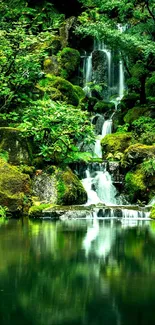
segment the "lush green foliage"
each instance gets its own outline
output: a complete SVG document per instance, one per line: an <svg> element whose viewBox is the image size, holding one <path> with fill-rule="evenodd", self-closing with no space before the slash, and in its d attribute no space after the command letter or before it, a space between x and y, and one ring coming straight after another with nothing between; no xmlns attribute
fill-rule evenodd
<svg viewBox="0 0 155 325"><path fill-rule="evenodd" d="M79 18L79 25L76 32L85 36L89 35L99 39L103 39L110 48L118 50L123 59L127 74L130 79L128 85L132 91L140 92L140 100L143 104L146 100L145 85L147 77L150 77L155 66L155 45L154 41L155 29L155 8L153 0L148 1L124 0L120 1L116 0L112 1L108 0L99 1L101 0L79 0L86 8Z"/></svg>
<svg viewBox="0 0 155 325"><path fill-rule="evenodd" d="M49 161L66 162L71 162L72 160L85 159L89 159L90 155L88 154L80 153L78 149L77 144L79 141L88 144L94 142L94 136L93 129L90 123L88 118L88 114L80 109L69 106L64 103L57 103L50 100L39 100L35 102L32 102L32 106L25 110L21 118L21 122L18 127L21 129L23 137L33 137L36 147L37 151L37 155L43 156L45 160ZM17 120L17 115L15 115L15 120Z"/></svg>

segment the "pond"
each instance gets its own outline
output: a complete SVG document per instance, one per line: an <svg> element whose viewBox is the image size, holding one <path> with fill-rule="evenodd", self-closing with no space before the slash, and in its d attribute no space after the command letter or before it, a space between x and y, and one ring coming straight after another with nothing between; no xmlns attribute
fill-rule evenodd
<svg viewBox="0 0 155 325"><path fill-rule="evenodd" d="M155 325L155 320L155 225L155 221L117 220L67 220L54 222L50 221L32 221L26 220L11 220L0 223L0 325L7 325L101 325Z"/></svg>

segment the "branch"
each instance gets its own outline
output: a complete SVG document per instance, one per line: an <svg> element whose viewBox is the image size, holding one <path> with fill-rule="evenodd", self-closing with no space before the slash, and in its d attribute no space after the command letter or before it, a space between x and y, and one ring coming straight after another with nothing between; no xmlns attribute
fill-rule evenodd
<svg viewBox="0 0 155 325"><path fill-rule="evenodd" d="M155 16L151 10L149 6L149 0L146 0L146 2L145 0L146 6L148 10L148 11L155 22Z"/></svg>

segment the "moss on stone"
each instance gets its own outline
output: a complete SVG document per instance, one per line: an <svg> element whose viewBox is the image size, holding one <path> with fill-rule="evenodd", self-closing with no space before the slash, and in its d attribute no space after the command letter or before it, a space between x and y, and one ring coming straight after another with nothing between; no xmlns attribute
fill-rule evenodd
<svg viewBox="0 0 155 325"><path fill-rule="evenodd" d="M130 199L133 204L134 201L135 203L137 199L144 199L146 195L145 195L147 188L146 184L145 183L145 174L140 165L135 171L131 172L131 171L126 174L125 179L125 186L128 193Z"/></svg>
<svg viewBox="0 0 155 325"><path fill-rule="evenodd" d="M80 61L80 54L78 50L68 47L64 47L63 50L58 53L58 61L60 65L60 73L61 77L65 78L66 79L70 78L73 74L78 66Z"/></svg>
<svg viewBox="0 0 155 325"><path fill-rule="evenodd" d="M7 127L0 127L0 151L2 152L6 151L8 154L8 162L17 165L22 163L26 164L30 164L31 163L32 155L32 149L31 145L27 140L23 141L23 139L21 135L21 131L15 128Z"/></svg>
<svg viewBox="0 0 155 325"><path fill-rule="evenodd" d="M114 103L110 103L102 101L98 101L95 105L94 107L94 111L97 111L99 113L108 113L110 114L113 110L114 112L115 107Z"/></svg>
<svg viewBox="0 0 155 325"><path fill-rule="evenodd" d="M81 182L75 174L68 168L67 167L64 171L59 169L59 170L57 174L58 181L57 185L58 197L58 204L64 205L77 204L82 204L86 203L87 199L87 194Z"/></svg>
<svg viewBox="0 0 155 325"><path fill-rule="evenodd" d="M44 70L46 73L50 73L57 76L59 73L59 69L57 57L53 55L52 57L48 57L44 60L43 64Z"/></svg>
<svg viewBox="0 0 155 325"><path fill-rule="evenodd" d="M42 211L46 209L47 208L51 208L55 205L51 205L50 203L45 203L43 204L35 205L31 207L30 208L28 214L29 217L32 218L40 218L42 215Z"/></svg>
<svg viewBox="0 0 155 325"><path fill-rule="evenodd" d="M143 107L134 107L131 109L129 109L127 113L124 117L124 122L127 123L131 124L132 122L136 120L140 117L143 116L147 116L147 113L149 109L147 109L149 108L145 106Z"/></svg>
<svg viewBox="0 0 155 325"><path fill-rule="evenodd" d="M116 133L114 134L109 134L104 137L101 141L101 142L103 157L105 159L108 157L109 153L115 154L118 152L124 152L126 148L130 145L132 138L132 134L130 133Z"/></svg>
<svg viewBox="0 0 155 325"><path fill-rule="evenodd" d="M150 218L155 219L155 204L151 209Z"/></svg>
<svg viewBox="0 0 155 325"><path fill-rule="evenodd" d="M60 77L58 77L48 74L46 78L41 80L37 86L37 88L48 94L53 100L65 101L69 104L73 105L74 106L78 106L79 102L79 98L75 90L73 85L68 81Z"/></svg>
<svg viewBox="0 0 155 325"><path fill-rule="evenodd" d="M26 200L26 196L29 195L30 191L30 180L29 175L23 174L19 171L17 167L13 166L12 166L2 159L0 157L0 204L7 207L9 212L16 213L22 213L23 210L25 206Z"/></svg>
<svg viewBox="0 0 155 325"><path fill-rule="evenodd" d="M76 86L73 86L75 92L80 100L84 98L85 98L85 94L83 90L80 86L74 85Z"/></svg>
<svg viewBox="0 0 155 325"><path fill-rule="evenodd" d="M155 145L149 146L151 145L146 145L138 143L131 145L125 150L124 156L124 160L127 161L128 165L130 165L132 166L143 162L145 160L143 159L155 158Z"/></svg>

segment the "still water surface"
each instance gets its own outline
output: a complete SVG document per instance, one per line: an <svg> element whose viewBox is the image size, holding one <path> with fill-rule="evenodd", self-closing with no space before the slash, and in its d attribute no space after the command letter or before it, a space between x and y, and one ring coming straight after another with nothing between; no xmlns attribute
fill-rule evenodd
<svg viewBox="0 0 155 325"><path fill-rule="evenodd" d="M124 222L116 220L95 220L70 220L61 222L17 220L11 220L0 224L0 325L105 325L155 325L155 221Z"/></svg>

